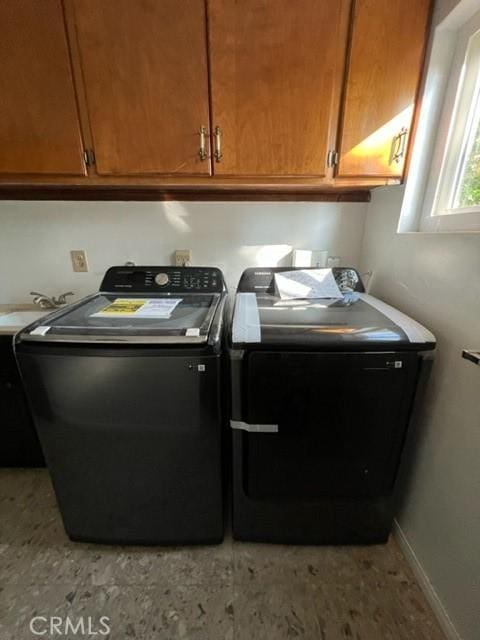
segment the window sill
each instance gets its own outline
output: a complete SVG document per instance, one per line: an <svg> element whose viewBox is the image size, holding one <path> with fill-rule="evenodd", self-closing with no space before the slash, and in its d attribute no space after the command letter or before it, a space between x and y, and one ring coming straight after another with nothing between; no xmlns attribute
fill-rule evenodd
<svg viewBox="0 0 480 640"><path fill-rule="evenodd" d="M480 213L456 213L454 214L447 214L425 217L422 221L420 227L419 232L442 233L480 233Z"/></svg>

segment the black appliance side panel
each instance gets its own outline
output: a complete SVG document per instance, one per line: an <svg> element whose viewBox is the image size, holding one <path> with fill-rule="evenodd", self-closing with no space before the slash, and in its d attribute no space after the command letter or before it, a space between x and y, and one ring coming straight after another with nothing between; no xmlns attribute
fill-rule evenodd
<svg viewBox="0 0 480 640"><path fill-rule="evenodd" d="M0 336L0 467L44 467L45 463L38 438L29 409L15 359L12 342L12 336Z"/></svg>
<svg viewBox="0 0 480 640"><path fill-rule="evenodd" d="M108 543L169 544L220 542L223 536L221 477L221 421L219 401L220 356L171 356L149 352L144 355L90 355L49 355L20 347L17 354L39 434L51 474L67 532L74 539Z"/></svg>
<svg viewBox="0 0 480 640"><path fill-rule="evenodd" d="M278 433L259 433L246 435L245 458L245 492L254 499L285 498L313 499L322 497L357 498L377 498L391 493L396 475L413 396L419 361L417 354L333 354L270 352L254 352L249 354L247 362L244 410L246 422L256 424L278 424Z"/></svg>

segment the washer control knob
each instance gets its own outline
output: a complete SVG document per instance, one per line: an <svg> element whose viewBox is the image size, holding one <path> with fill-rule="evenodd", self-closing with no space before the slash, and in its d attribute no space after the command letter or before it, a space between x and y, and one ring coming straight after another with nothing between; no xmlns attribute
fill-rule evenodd
<svg viewBox="0 0 480 640"><path fill-rule="evenodd" d="M164 286L168 284L169 280L169 278L168 274L164 273L158 273L155 278L155 282L160 286Z"/></svg>

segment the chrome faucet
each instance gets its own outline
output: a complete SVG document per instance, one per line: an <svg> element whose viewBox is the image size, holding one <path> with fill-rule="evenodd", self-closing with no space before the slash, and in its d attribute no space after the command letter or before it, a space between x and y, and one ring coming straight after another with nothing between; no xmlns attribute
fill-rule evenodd
<svg viewBox="0 0 480 640"><path fill-rule="evenodd" d="M75 294L72 292L67 292L60 295L56 298L54 296L50 297L44 294L36 292L30 292L30 295L34 296L33 301L34 304L39 306L44 309L54 309L66 304L67 302L66 297Z"/></svg>

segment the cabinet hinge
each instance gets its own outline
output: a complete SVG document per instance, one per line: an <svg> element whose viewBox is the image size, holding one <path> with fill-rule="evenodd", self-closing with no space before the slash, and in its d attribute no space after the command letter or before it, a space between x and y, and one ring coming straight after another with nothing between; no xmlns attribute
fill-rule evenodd
<svg viewBox="0 0 480 640"><path fill-rule="evenodd" d="M335 150L329 150L327 156L327 166L329 167L333 167L337 165L338 164L339 156L338 152Z"/></svg>
<svg viewBox="0 0 480 640"><path fill-rule="evenodd" d="M93 150L89 149L85 149L84 152L84 161L86 166L90 166L95 164L95 155Z"/></svg>

